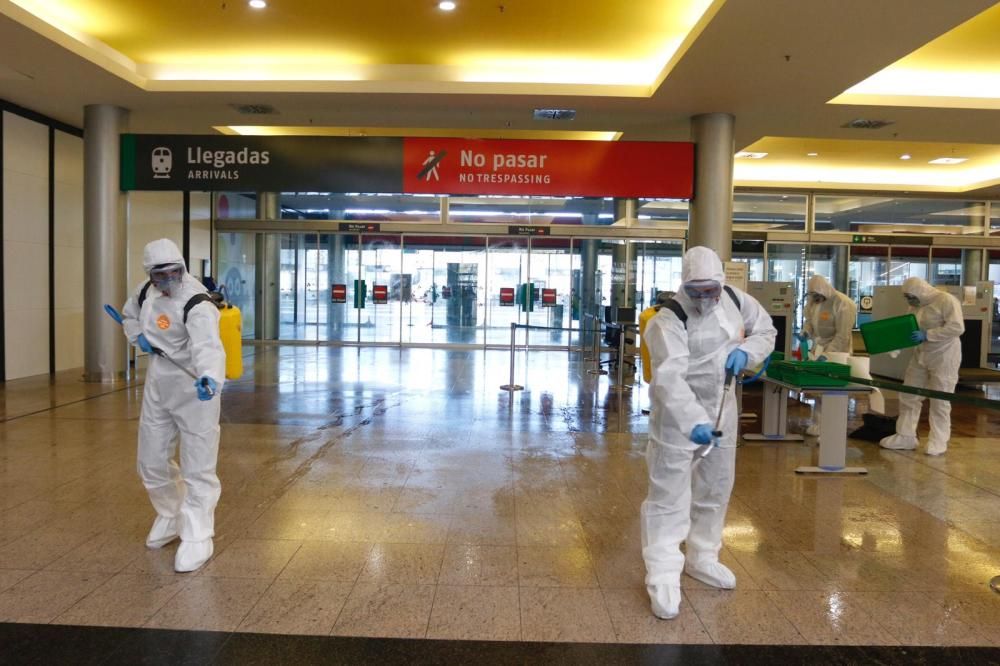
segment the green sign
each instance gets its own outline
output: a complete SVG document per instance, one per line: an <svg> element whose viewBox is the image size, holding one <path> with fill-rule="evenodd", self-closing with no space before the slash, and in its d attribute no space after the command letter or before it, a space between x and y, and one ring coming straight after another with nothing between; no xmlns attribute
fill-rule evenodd
<svg viewBox="0 0 1000 666"><path fill-rule="evenodd" d="M523 312L533 312L534 296L535 292L533 283L525 283L520 286L520 303Z"/></svg>
<svg viewBox="0 0 1000 666"><path fill-rule="evenodd" d="M366 305L366 298L367 292L366 281L358 279L354 281L355 292L354 293L354 307L357 309L364 309Z"/></svg>

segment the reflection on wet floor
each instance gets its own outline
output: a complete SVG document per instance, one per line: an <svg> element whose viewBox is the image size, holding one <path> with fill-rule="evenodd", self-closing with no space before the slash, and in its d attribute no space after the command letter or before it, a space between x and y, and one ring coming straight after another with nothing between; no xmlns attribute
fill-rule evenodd
<svg viewBox="0 0 1000 666"><path fill-rule="evenodd" d="M792 470L815 461L814 441L742 446L722 558L738 575L738 590L720 593L686 577L680 618L658 622L648 611L639 542L638 507L645 494L645 396L609 393L608 378L588 375L576 354L540 351L517 355L516 381L527 388L507 400L508 356L503 352L274 346L248 348L247 375L226 387L219 473L223 483L214 560L196 575L173 574L173 547L151 552L142 543L153 515L134 471L135 439L141 388L82 385L73 375L9 382L2 391L6 421L0 425L0 620L337 635L611 642L991 645L1000 643L1000 598L986 587L1000 566L1000 413L955 407L955 438L946 457L882 451L872 444L850 441L849 459L870 469L867 478L801 478ZM756 411L760 394L748 389L742 411ZM795 404L788 410L796 422L808 416L808 407Z"/></svg>

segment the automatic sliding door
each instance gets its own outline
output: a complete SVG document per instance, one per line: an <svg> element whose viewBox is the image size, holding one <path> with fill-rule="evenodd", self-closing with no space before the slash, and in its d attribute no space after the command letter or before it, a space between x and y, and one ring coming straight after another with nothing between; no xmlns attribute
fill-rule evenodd
<svg viewBox="0 0 1000 666"><path fill-rule="evenodd" d="M521 287L527 284L529 275L528 267L529 255L527 238L490 237L488 241L488 257L489 265L487 289L488 301L485 339L487 345L509 344L511 323L526 323L526 311L538 307L532 292ZM518 341L522 342L524 338L518 335ZM536 296L540 299L540 293Z"/></svg>
<svg viewBox="0 0 1000 666"><path fill-rule="evenodd" d="M539 293L532 310L528 313L527 322L533 325L547 327L553 330L528 330L527 338L530 345L555 345L567 348L571 343L570 331L558 330L571 327L571 311L573 260L570 238L532 238L530 245L530 281Z"/></svg>
<svg viewBox="0 0 1000 666"><path fill-rule="evenodd" d="M255 328L256 291L255 287L256 265L256 234L251 232L222 232L217 235L216 251L216 281L228 301L240 309L242 318L242 337L254 339Z"/></svg>
<svg viewBox="0 0 1000 666"><path fill-rule="evenodd" d="M402 271L401 256L401 236L366 235L361 238L361 263L362 277L366 291L366 304L360 319L360 342L372 344L399 343L401 338L400 326L401 314L401 296L400 283Z"/></svg>

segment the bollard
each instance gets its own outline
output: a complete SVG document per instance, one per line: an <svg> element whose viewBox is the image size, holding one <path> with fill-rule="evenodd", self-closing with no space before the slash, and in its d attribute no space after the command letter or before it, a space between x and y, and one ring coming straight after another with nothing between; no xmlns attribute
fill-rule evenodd
<svg viewBox="0 0 1000 666"><path fill-rule="evenodd" d="M510 356L510 362L509 383L500 387L503 390L510 392L521 390L523 390L523 386L514 383L515 361L514 357L515 351L515 341L517 324L512 322L511 327Z"/></svg>

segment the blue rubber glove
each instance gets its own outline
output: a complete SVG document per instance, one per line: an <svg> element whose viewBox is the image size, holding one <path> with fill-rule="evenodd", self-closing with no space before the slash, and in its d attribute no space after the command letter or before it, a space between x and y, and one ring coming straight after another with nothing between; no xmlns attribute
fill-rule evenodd
<svg viewBox="0 0 1000 666"><path fill-rule="evenodd" d="M142 351L148 353L152 353L152 347L144 335L145 334L139 334L135 342L136 346Z"/></svg>
<svg viewBox="0 0 1000 666"><path fill-rule="evenodd" d="M730 352L726 360L725 369L735 375L738 376L746 366L748 362L748 356L746 352L738 348Z"/></svg>
<svg viewBox="0 0 1000 666"><path fill-rule="evenodd" d="M921 330L916 330L911 335L911 340L914 342L921 343L927 340L927 333Z"/></svg>
<svg viewBox="0 0 1000 666"><path fill-rule="evenodd" d="M828 360L828 358L824 355L822 355L815 359L819 362L827 362Z"/></svg>
<svg viewBox="0 0 1000 666"><path fill-rule="evenodd" d="M217 383L211 378L207 376L204 376L193 384L197 390L199 400L204 401L211 400L217 391Z"/></svg>
<svg viewBox="0 0 1000 666"><path fill-rule="evenodd" d="M695 426L690 435L690 440L696 444L701 445L707 445L713 443L712 426L706 422Z"/></svg>

